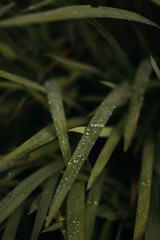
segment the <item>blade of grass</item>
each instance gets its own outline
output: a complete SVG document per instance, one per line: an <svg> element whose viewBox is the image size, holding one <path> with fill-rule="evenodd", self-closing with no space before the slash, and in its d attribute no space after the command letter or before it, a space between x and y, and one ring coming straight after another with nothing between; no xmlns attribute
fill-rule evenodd
<svg viewBox="0 0 160 240"><path fill-rule="evenodd" d="M14 240L16 236L17 229L20 221L21 216L23 212L23 204L19 206L9 217L7 221L5 229L1 240Z"/></svg>
<svg viewBox="0 0 160 240"><path fill-rule="evenodd" d="M160 70L156 62L152 56L151 57L151 63L154 70L156 74L158 79L160 80Z"/></svg>
<svg viewBox="0 0 160 240"><path fill-rule="evenodd" d="M15 6L15 5L14 1L13 3L10 3L3 6L0 6L0 18L12 8Z"/></svg>
<svg viewBox="0 0 160 240"><path fill-rule="evenodd" d="M72 6L64 7L57 9L35 14L29 14L12 18L1 21L0 26L1 27L22 26L26 25L43 23L48 22L76 19L89 18L107 18L120 19L125 20L134 21L150 25L159 28L159 26L153 22L146 18L136 13L128 11L127 10L108 7L101 7L95 8L97 7L84 6L80 5L80 6L76 5L78 6Z"/></svg>
<svg viewBox="0 0 160 240"><path fill-rule="evenodd" d="M44 87L37 83L29 80L25 78L11 73L1 70L0 71L0 77L14 82L19 84L25 87L31 88L44 93L46 92Z"/></svg>
<svg viewBox="0 0 160 240"><path fill-rule="evenodd" d="M83 182L75 182L72 187L69 193L67 201L67 239L69 240L76 239L80 240L84 240L84 222L85 204L85 187Z"/></svg>
<svg viewBox="0 0 160 240"><path fill-rule="evenodd" d="M42 233L44 233L54 231L59 229L63 227L63 221L59 222L57 222L55 223L49 227L43 230Z"/></svg>
<svg viewBox="0 0 160 240"><path fill-rule="evenodd" d="M10 153L5 156L1 159L0 160L0 171L3 171L14 166L15 166L19 159L26 155L28 153L41 146L42 146L47 143L52 141L52 140L56 139L56 134L54 129L52 125L49 125L40 131L32 137L26 141L25 142Z"/></svg>
<svg viewBox="0 0 160 240"><path fill-rule="evenodd" d="M149 0L154 3L158 6L160 7L160 0Z"/></svg>
<svg viewBox="0 0 160 240"><path fill-rule="evenodd" d="M151 65L148 60L144 60L140 65L138 69L136 74L135 79L132 90L131 98L128 115L128 119L126 125L124 136L125 137L124 150L126 151L129 147L133 138L136 128L140 113L143 104L143 100L146 89L147 91L147 87L149 80L149 79L151 72Z"/></svg>
<svg viewBox="0 0 160 240"><path fill-rule="evenodd" d="M100 240L104 240L109 239L108 236L109 238L109 234L111 229L112 221L105 221L101 232L100 239Z"/></svg>
<svg viewBox="0 0 160 240"><path fill-rule="evenodd" d="M113 207L106 205L100 205L97 210L97 216L102 217L100 218L104 218L109 221L113 221L118 219L121 218L120 214L113 209Z"/></svg>
<svg viewBox="0 0 160 240"><path fill-rule="evenodd" d="M75 70L75 69L80 70L83 75L84 71L99 75L99 76L107 78L106 77L106 75L98 69L97 68L85 63L83 63L73 60L65 58L60 57L54 54L51 53L46 55L53 59L65 65L70 67Z"/></svg>
<svg viewBox="0 0 160 240"><path fill-rule="evenodd" d="M43 224L45 220L46 216L53 193L56 186L57 180L59 176L59 175L55 176L54 176L47 180L43 189L43 190L39 206L36 216L36 218L34 222L33 231L32 230L31 240L37 240L41 230Z"/></svg>
<svg viewBox="0 0 160 240"><path fill-rule="evenodd" d="M117 85L111 82L105 81L101 81L99 82L106 86L114 89L115 87L116 89Z"/></svg>
<svg viewBox="0 0 160 240"><path fill-rule="evenodd" d="M43 129L36 134L32 137L26 141L14 150L6 155L0 159L0 172L13 167L19 164L19 162L18 160L20 159L28 153L50 142L56 139L56 133L54 128L53 125L49 125ZM77 118L79 117L71 119L68 120L68 128L71 128L77 125L82 123L83 124L86 120L83 118Z"/></svg>
<svg viewBox="0 0 160 240"><path fill-rule="evenodd" d="M152 176L154 157L154 143L152 139L147 139L144 146L142 163L140 180L139 187L139 191L137 209L136 218L134 234L134 240L142 240L145 230L147 222L148 216L149 207L150 203L150 196L151 188Z"/></svg>
<svg viewBox="0 0 160 240"><path fill-rule="evenodd" d="M159 204L160 200L159 189L157 182L158 182L158 178L156 176L154 179L153 177L153 182L152 186L151 197L150 207L149 210L148 219L145 231L145 240L151 240L149 239L155 240L159 239L160 233L160 227L159 229L160 223L160 214L159 216L160 208Z"/></svg>
<svg viewBox="0 0 160 240"><path fill-rule="evenodd" d="M57 80L51 80L45 83L45 84L47 91L48 101L50 108L50 112L51 110L52 117L58 138L60 146L64 160L65 164L67 165L71 157L70 145L68 136L67 125L65 117L65 113L63 105L63 102L60 90L60 88L59 84Z"/></svg>
<svg viewBox="0 0 160 240"><path fill-rule="evenodd" d="M55 2L56 1L58 0L44 0L40 2L33 5L31 5L22 11L25 12L36 10L47 6L50 4Z"/></svg>
<svg viewBox="0 0 160 240"><path fill-rule="evenodd" d="M18 207L34 190L44 181L48 178L56 173L60 172L63 166L63 163L59 161L56 161L52 163L45 166L38 170L28 177L21 182L5 197L4 197L0 203L0 214L1 218L0 219L0 223L1 223Z"/></svg>
<svg viewBox="0 0 160 240"><path fill-rule="evenodd" d="M115 53L115 56L119 58L121 63L122 61L128 71L133 72L132 67L125 53L122 49L118 42L115 39L106 29L105 30L101 24L100 24L95 20L91 20L90 23L92 25L96 28L108 43L111 47Z"/></svg>
<svg viewBox="0 0 160 240"><path fill-rule="evenodd" d="M106 143L100 153L97 159L92 171L88 182L87 189L91 188L93 186L94 182L99 175L102 171L106 165L111 156L111 155L119 142L123 134L125 121L124 122L124 118L113 130L110 135L108 141L107 139Z"/></svg>
<svg viewBox="0 0 160 240"><path fill-rule="evenodd" d="M103 128L109 119L114 110L120 105L127 99L127 95L130 88L129 87L128 83L125 82L111 92L104 100L96 111L79 143L71 159L68 163L68 166L57 188L53 202L50 209L49 214L47 218L46 226L48 226L50 223L53 217L59 209L68 192L76 178L79 172L87 158L90 152L98 138Z"/></svg>
<svg viewBox="0 0 160 240"><path fill-rule="evenodd" d="M39 207L40 202L42 194L41 192L34 200L31 205L31 206L27 215L29 215L35 212L35 210L36 212Z"/></svg>
<svg viewBox="0 0 160 240"><path fill-rule="evenodd" d="M104 127L101 133L100 132L100 137L105 137L103 138L109 137L113 129L113 127ZM78 127L70 129L69 132L74 132L84 134L85 132L86 126L80 126L82 127Z"/></svg>
<svg viewBox="0 0 160 240"><path fill-rule="evenodd" d="M18 57L14 51L10 46L5 43L0 41L0 53L5 57L12 60L19 58Z"/></svg>
<svg viewBox="0 0 160 240"><path fill-rule="evenodd" d="M103 190L103 185L105 177L105 176L104 172L97 180L95 184L91 190L89 190L87 199L86 208L85 225L85 240L91 240L95 223L98 206L100 201Z"/></svg>

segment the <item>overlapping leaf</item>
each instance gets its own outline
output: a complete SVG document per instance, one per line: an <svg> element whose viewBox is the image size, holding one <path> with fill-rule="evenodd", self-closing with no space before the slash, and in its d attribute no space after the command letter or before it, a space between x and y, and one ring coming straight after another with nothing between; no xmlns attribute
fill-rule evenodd
<svg viewBox="0 0 160 240"><path fill-rule="evenodd" d="M49 225L53 217L56 213L61 205L68 192L76 178L83 165L87 158L90 152L98 138L103 128L107 122L111 115L117 106L118 107L126 99L128 95L129 87L128 83L125 82L118 87L109 94L104 100L99 107L91 120L74 153L71 159L68 163L68 166L60 182L56 191L55 197L54 197L49 214L47 218L47 226Z"/></svg>

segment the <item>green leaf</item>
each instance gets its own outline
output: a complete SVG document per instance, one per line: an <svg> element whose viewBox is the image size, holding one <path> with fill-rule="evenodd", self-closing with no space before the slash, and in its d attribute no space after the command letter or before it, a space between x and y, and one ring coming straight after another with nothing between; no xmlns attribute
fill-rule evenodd
<svg viewBox="0 0 160 240"><path fill-rule="evenodd" d="M147 89L147 87L149 80L151 72L151 65L148 60L144 60L140 65L138 69L136 74L135 79L132 90L131 98L128 115L128 119L126 125L125 132L124 137L125 135L125 141L124 148L125 152L129 147L133 138L136 128L139 117L143 103L144 96L145 92Z"/></svg>
<svg viewBox="0 0 160 240"><path fill-rule="evenodd" d="M36 134L32 137L26 141L14 150L6 155L0 159L0 172L13 167L19 164L21 159L27 154L36 149L56 139L56 133L54 128L53 125L49 125L43 129ZM71 119L68 120L68 128L71 128L77 125L77 124L81 124L85 123L86 120L83 118L77 118L79 117ZM33 157L32 159L32 154L30 160L34 159L40 155L37 153L33 153Z"/></svg>
<svg viewBox="0 0 160 240"><path fill-rule="evenodd" d="M17 229L20 221L21 216L23 212L23 205L20 205L9 217L7 221L5 229L1 240L14 240L16 236Z"/></svg>
<svg viewBox="0 0 160 240"><path fill-rule="evenodd" d="M44 87L37 83L29 80L23 77L7 72L6 71L0 70L0 77L11 81L19 84L25 87L34 89L38 91L40 91L44 93L46 92Z"/></svg>
<svg viewBox="0 0 160 240"><path fill-rule="evenodd" d="M149 0L154 3L160 7L160 0Z"/></svg>
<svg viewBox="0 0 160 240"><path fill-rule="evenodd" d="M51 54L47 54L48 56L57 61L58 61L63 64L70 67L75 70L76 69L80 71L81 71L82 75L83 74L85 70L86 71L91 73L96 74L102 77L106 77L105 74L98 69L97 68L85 63L78 62L74 60L69 59L60 57L54 54L50 53Z"/></svg>
<svg viewBox="0 0 160 240"><path fill-rule="evenodd" d="M33 5L31 5L22 11L24 12L36 10L44 7L55 2L56 1L58 0L44 0L42 1L37 3Z"/></svg>
<svg viewBox="0 0 160 240"><path fill-rule="evenodd" d="M61 170L63 166L62 162L58 161L56 161L52 163L45 166L38 170L28 177L21 182L5 197L4 197L0 203L0 214L1 218L0 219L0 223L1 223L18 207L34 190L44 181L48 178Z"/></svg>
<svg viewBox="0 0 160 240"><path fill-rule="evenodd" d="M95 184L92 189L90 189L88 194L86 206L85 226L85 240L91 240L95 223L98 206L100 201L103 190L103 185L105 177L105 176L104 172L97 180Z"/></svg>
<svg viewBox="0 0 160 240"><path fill-rule="evenodd" d="M89 18L110 18L126 20L139 22L153 26L159 28L159 26L153 22L142 16L136 13L121 9L114 8L108 7L96 7L84 6L80 5L80 6L76 5L78 6L72 6L64 7L54 10L52 10L35 14L29 14L12 18L1 21L0 26L1 27L22 26L26 25L44 23L46 22L76 19Z"/></svg>
<svg viewBox="0 0 160 240"><path fill-rule="evenodd" d="M14 1L13 3L10 3L3 6L0 6L0 18L6 13L13 7L15 6L15 5Z"/></svg>
<svg viewBox="0 0 160 240"><path fill-rule="evenodd" d="M109 160L111 155L119 142L123 134L124 128L124 123L125 123L124 119L114 128L105 144L98 157L91 173L88 183L87 189L91 188L93 186L94 182L99 175L102 171L106 165L108 161Z"/></svg>
<svg viewBox="0 0 160 240"><path fill-rule="evenodd" d="M90 22L100 33L108 43L113 50L115 54L113 55L118 58L118 62L122 62L125 67L128 71L132 72L132 67L127 57L125 52L123 50L119 44L111 34L104 28L103 27L102 25L95 20L91 20Z"/></svg>
<svg viewBox="0 0 160 240"><path fill-rule="evenodd" d="M42 194L41 192L34 200L31 205L30 209L27 215L29 215L35 212L35 210L36 212L39 207L40 201Z"/></svg>
<svg viewBox="0 0 160 240"><path fill-rule="evenodd" d="M111 82L105 81L101 81L99 82L106 86L114 89L116 86L117 88L117 85Z"/></svg>
<svg viewBox="0 0 160 240"><path fill-rule="evenodd" d="M84 240L84 223L85 205L85 187L83 182L75 182L72 187L69 193L67 201L67 239L69 240L76 239L80 240Z"/></svg>
<svg viewBox="0 0 160 240"><path fill-rule="evenodd" d="M54 231L59 229L63 227L63 222L61 221L59 222L57 222L55 223L49 227L43 230L42 233L44 233Z"/></svg>
<svg viewBox="0 0 160 240"><path fill-rule="evenodd" d="M5 43L0 41L0 53L5 57L12 60L17 59L17 56L13 49L8 45Z"/></svg>
<svg viewBox="0 0 160 240"><path fill-rule="evenodd" d="M98 138L102 130L109 119L111 115L118 106L121 105L124 100L126 100L129 89L130 89L128 83L125 82L111 92L104 100L101 104L96 111L79 143L71 159L68 163L68 166L57 188L55 196L48 215L47 220L46 226L48 226L50 223L53 217L59 209L68 192L87 158L90 152Z"/></svg>
<svg viewBox="0 0 160 240"><path fill-rule="evenodd" d="M156 74L158 79L160 80L160 70L156 62L152 56L151 57L151 63L154 70Z"/></svg>
<svg viewBox="0 0 160 240"><path fill-rule="evenodd" d="M53 193L56 186L57 180L57 175L56 175L47 180L43 189L43 190L40 201L38 210L36 216L36 218L34 224L32 233L31 240L37 240L41 230L43 224L45 220L46 216Z"/></svg>
<svg viewBox="0 0 160 240"><path fill-rule="evenodd" d="M14 166L18 164L18 160L20 159L28 153L41 146L42 146L47 143L52 141L52 140L56 139L56 134L54 129L52 125L50 125L46 127L32 137L26 141L21 145L13 151L5 156L1 159L0 160L0 171L3 171Z"/></svg>
<svg viewBox="0 0 160 240"><path fill-rule="evenodd" d="M108 239L112 224L112 221L105 221L101 232L100 239L100 240L104 240Z"/></svg>
<svg viewBox="0 0 160 240"><path fill-rule="evenodd" d="M103 138L109 137L113 129L113 127L104 127L101 133L100 132L100 137L105 137ZM85 132L86 126L80 126L82 127L78 127L70 129L69 132L74 132L84 134Z"/></svg>
<svg viewBox="0 0 160 240"><path fill-rule="evenodd" d="M56 134L57 134L60 146L64 160L65 164L67 165L71 157L70 145L68 135L67 125L65 117L65 113L63 105L63 102L58 81L54 80L51 80L45 83L45 84L47 91L48 99L48 103L49 103L53 121L54 121L54 125L56 130Z"/></svg>
<svg viewBox="0 0 160 240"><path fill-rule="evenodd" d="M117 212L111 207L107 205L100 205L97 210L97 216L102 217L100 218L105 218L106 220L113 221L119 219L121 217L119 213Z"/></svg>
<svg viewBox="0 0 160 240"><path fill-rule="evenodd" d="M153 168L154 156L154 144L153 140L149 139L147 139L144 146L142 164L141 173L139 187L139 191L137 208L136 219L134 234L134 240L142 240L145 230L147 222L148 214L149 210L151 189L152 177Z"/></svg>
<svg viewBox="0 0 160 240"><path fill-rule="evenodd" d="M160 227L159 229L160 223L160 217L159 213L160 211L160 206L159 204L160 200L159 187L157 183L159 179L156 177L154 177L152 182L153 182L152 186L151 197L150 207L149 210L148 219L145 231L145 240L150 240L150 239L154 240L158 240L160 235Z"/></svg>

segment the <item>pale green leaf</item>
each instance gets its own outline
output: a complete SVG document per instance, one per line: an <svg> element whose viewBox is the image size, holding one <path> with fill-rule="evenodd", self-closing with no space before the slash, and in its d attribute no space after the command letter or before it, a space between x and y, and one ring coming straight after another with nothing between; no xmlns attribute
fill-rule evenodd
<svg viewBox="0 0 160 240"><path fill-rule="evenodd" d="M33 4L35 5L30 5L30 6L23 10L23 12L26 12L36 10L44 7L49 5L50 4L54 3L54 2L58 0L43 0L43 1Z"/></svg>
<svg viewBox="0 0 160 240"><path fill-rule="evenodd" d="M122 104L127 98L128 91L130 90L128 83L125 82L111 92L104 100L99 106L85 131L85 132L80 141L71 159L68 163L68 166L57 188L47 219L47 226L49 225L53 217L59 209L68 192L87 158L90 152L98 138L102 130L109 119L111 115L118 106Z"/></svg>
<svg viewBox="0 0 160 240"><path fill-rule="evenodd" d="M137 209L135 226L134 235L134 240L142 240L143 238L147 222L149 209L150 201L151 188L152 178L153 167L154 157L154 143L152 139L147 139L144 146L142 163L140 180L139 185L139 189L138 200Z"/></svg>
<svg viewBox="0 0 160 240"><path fill-rule="evenodd" d="M143 103L144 96L145 92L147 89L147 87L149 80L151 72L151 65L148 60L144 60L140 65L138 69L136 74L134 83L133 84L131 98L128 115L128 117L125 129L125 134L124 132L125 139L124 150L126 151L129 147L134 136L137 124L141 110Z"/></svg>
<svg viewBox="0 0 160 240"><path fill-rule="evenodd" d="M118 87L117 86L117 85L111 82L107 81L101 81L99 82L106 86L112 88Z"/></svg>
<svg viewBox="0 0 160 240"><path fill-rule="evenodd" d="M104 127L101 133L100 132L100 137L105 137L103 138L109 137L113 129L113 127ZM82 127L78 127L70 129L69 132L74 132L84 134L85 132L86 126L80 126Z"/></svg>
<svg viewBox="0 0 160 240"><path fill-rule="evenodd" d="M44 181L48 178L56 173L59 173L63 166L63 163L59 161L56 161L52 163L45 166L38 170L28 177L21 182L5 197L4 197L0 203L0 214L1 218L0 219L0 223L1 223L18 207L34 190Z"/></svg>
<svg viewBox="0 0 160 240"><path fill-rule="evenodd" d="M0 26L1 27L22 26L32 24L37 24L41 23L57 21L66 20L76 19L89 18L110 18L134 21L150 25L156 27L160 28L159 27L158 25L146 18L136 13L121 9L114 8L108 7L96 7L84 6L80 5L80 6L76 5L78 6L72 6L64 7L54 10L52 10L35 14L29 14L12 18L1 21Z"/></svg>

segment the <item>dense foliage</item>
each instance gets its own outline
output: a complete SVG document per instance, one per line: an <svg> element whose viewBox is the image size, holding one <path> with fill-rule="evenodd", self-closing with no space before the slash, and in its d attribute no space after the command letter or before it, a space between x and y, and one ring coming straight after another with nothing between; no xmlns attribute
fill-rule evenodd
<svg viewBox="0 0 160 240"><path fill-rule="evenodd" d="M159 149L160 137L159 117L160 113L160 71L158 65L160 49L159 19L160 1L156 0L113 1L101 0L97 1L49 0L8 1L0 1L0 181L0 236L1 240L38 239L93 240L123 240L127 239L142 240L158 240L160 233L159 199L160 167Z"/></svg>

